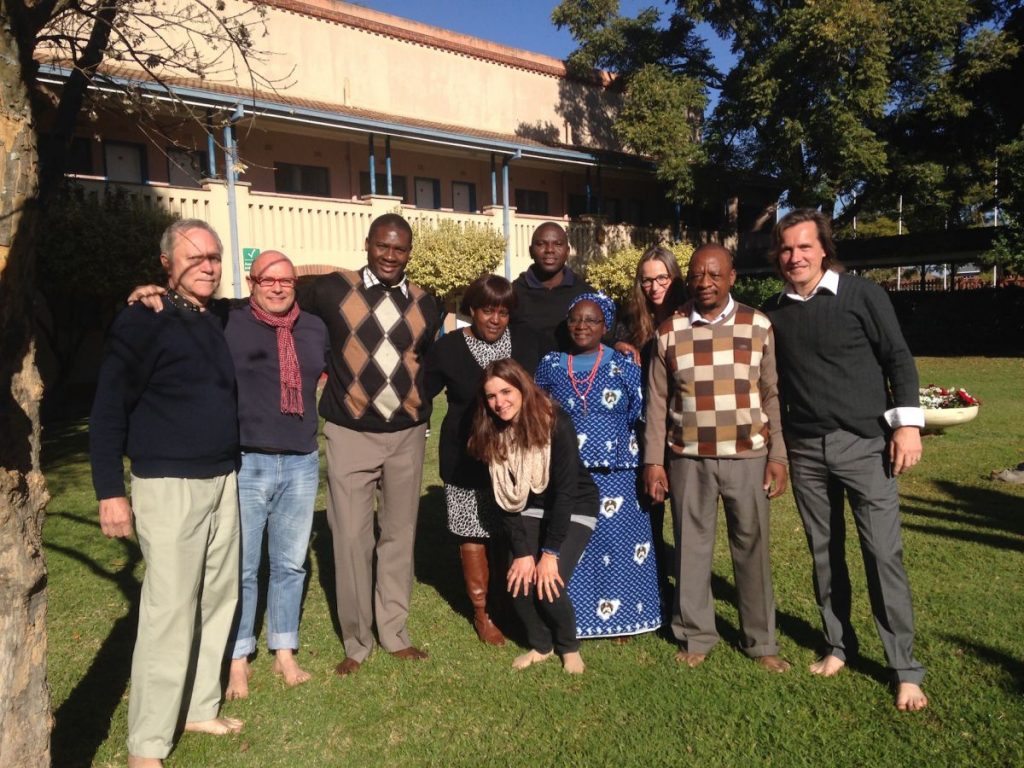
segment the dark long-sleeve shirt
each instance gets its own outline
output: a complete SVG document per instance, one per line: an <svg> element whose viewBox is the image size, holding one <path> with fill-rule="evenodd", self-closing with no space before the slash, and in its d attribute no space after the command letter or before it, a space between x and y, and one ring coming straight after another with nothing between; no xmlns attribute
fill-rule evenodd
<svg viewBox="0 0 1024 768"><path fill-rule="evenodd" d="M237 467L238 434L234 368L223 330L226 306L222 305L205 312L194 312L177 308L165 299L163 312L155 313L138 303L122 312L114 322L101 367L90 422L90 451L94 487L98 500L125 496L122 456L129 456L132 473L140 477L210 478L228 473Z"/></svg>
<svg viewBox="0 0 1024 768"><path fill-rule="evenodd" d="M573 517L592 527L596 519L599 502L598 489L579 456L577 435L571 418L559 408L552 432L548 486L539 494L530 492L525 509L542 509L544 513L540 548L558 552L566 536ZM504 513L502 517L513 557L536 556L527 546L521 514Z"/></svg>
<svg viewBox="0 0 1024 768"><path fill-rule="evenodd" d="M775 331L777 367L783 408L782 419L784 433L804 437L821 436L841 428L867 438L881 436L887 429L883 414L892 407L919 407L919 382L914 360L904 339L891 303L883 288L867 280L841 273L836 294L823 289L807 301L794 301L781 294L770 299L764 309L770 318Z"/></svg>

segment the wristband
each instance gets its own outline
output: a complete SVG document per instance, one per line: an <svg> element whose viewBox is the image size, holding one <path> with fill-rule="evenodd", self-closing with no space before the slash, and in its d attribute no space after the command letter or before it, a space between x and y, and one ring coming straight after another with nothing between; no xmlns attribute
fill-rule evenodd
<svg viewBox="0 0 1024 768"><path fill-rule="evenodd" d="M549 548L542 548L541 551L543 554L547 554L551 555L557 559L559 558L559 552L553 549Z"/></svg>

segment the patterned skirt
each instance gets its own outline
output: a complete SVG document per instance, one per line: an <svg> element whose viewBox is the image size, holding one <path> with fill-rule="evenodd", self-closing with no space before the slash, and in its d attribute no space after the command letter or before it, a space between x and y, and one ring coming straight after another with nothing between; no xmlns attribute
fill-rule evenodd
<svg viewBox="0 0 1024 768"><path fill-rule="evenodd" d="M567 588L575 609L578 638L592 638L631 635L657 630L662 624L659 594L658 576L649 512L639 504L637 494L637 469L591 472L601 497L595 530Z"/></svg>
<svg viewBox="0 0 1024 768"><path fill-rule="evenodd" d="M449 530L454 535L466 538L488 538L495 532L500 521L490 492L485 493L477 490L445 483L444 488L445 492Z"/></svg>

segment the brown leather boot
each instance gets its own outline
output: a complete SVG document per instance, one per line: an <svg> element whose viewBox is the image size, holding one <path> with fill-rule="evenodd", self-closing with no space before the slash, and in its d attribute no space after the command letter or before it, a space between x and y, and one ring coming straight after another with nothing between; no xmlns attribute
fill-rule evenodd
<svg viewBox="0 0 1024 768"><path fill-rule="evenodd" d="M497 626L493 623L486 610L489 573L487 557L487 549L484 543L470 541L460 544L460 554L467 592L474 609L474 626L481 641L489 645L501 646L505 645L505 638Z"/></svg>

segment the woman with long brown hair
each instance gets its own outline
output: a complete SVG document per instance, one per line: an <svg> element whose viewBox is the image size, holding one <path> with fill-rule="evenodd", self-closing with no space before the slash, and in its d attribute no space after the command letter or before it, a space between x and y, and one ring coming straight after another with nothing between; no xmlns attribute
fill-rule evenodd
<svg viewBox="0 0 1024 768"><path fill-rule="evenodd" d="M510 313L516 308L516 295L509 281L495 275L484 275L469 285L462 298L461 313L470 319L469 326L451 331L443 336L431 347L426 359L425 385L428 397L434 398L443 388L446 392L448 408L441 426L438 446L440 475L444 485L449 531L460 539L460 556L467 592L474 610L474 626L481 641L491 645L504 645L505 639L488 612L488 591L491 570L489 562L494 558L493 535L501 528L490 498L490 484L486 466L466 454L465 450L483 369L492 361L511 357L532 373L539 357L534 336L509 328Z"/></svg>
<svg viewBox="0 0 1024 768"><path fill-rule="evenodd" d="M594 529L598 504L598 490L579 457L576 433L570 418L535 384L529 374L515 361L507 359L489 363L484 372L468 445L470 454L487 464L496 503L500 509L510 551L507 584L516 612L525 627L530 650L513 661L516 670L547 660L556 651L561 657L565 671L575 675L585 671L576 636L575 612L566 587Z"/></svg>

